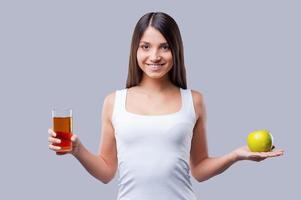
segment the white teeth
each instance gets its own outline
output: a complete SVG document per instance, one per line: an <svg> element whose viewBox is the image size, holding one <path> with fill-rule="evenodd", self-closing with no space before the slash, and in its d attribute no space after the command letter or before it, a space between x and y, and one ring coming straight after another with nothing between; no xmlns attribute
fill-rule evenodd
<svg viewBox="0 0 301 200"><path fill-rule="evenodd" d="M164 64L147 64L152 71L156 71L161 69Z"/></svg>
<svg viewBox="0 0 301 200"><path fill-rule="evenodd" d="M163 64L147 64L150 66L158 67L159 66L163 66Z"/></svg>

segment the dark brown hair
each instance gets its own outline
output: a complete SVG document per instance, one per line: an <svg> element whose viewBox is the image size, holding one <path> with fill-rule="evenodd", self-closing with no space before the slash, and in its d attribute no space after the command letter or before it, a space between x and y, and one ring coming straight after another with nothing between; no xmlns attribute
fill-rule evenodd
<svg viewBox="0 0 301 200"><path fill-rule="evenodd" d="M137 23L134 30L132 38L129 62L128 75L126 84L126 88L129 88L138 85L142 79L143 71L139 68L137 60L137 52L141 38L146 29L150 26L156 29L163 35L167 42L172 52L173 60L173 66L169 73L169 77L171 82L175 85L184 89L187 89L186 76L186 72L184 62L184 58L183 45L181 35L178 26L176 22L172 17L165 13L159 12L151 12L142 16Z"/></svg>

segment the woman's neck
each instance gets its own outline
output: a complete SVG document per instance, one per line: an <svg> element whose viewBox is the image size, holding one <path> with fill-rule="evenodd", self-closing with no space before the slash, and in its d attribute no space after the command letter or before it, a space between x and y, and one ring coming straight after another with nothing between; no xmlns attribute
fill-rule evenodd
<svg viewBox="0 0 301 200"><path fill-rule="evenodd" d="M138 86L142 89L148 92L157 93L161 93L174 88L177 86L173 85L169 79L161 79L147 78L143 78L139 85Z"/></svg>

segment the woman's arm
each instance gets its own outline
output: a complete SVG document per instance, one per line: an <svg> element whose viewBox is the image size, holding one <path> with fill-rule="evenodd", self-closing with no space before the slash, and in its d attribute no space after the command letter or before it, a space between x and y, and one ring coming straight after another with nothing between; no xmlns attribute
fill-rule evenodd
<svg viewBox="0 0 301 200"><path fill-rule="evenodd" d="M211 157L205 158L197 165L195 166L193 171L193 175L197 181L202 182L200 181L204 181L214 176L222 173L223 172L233 164L237 161L236 156L234 152L232 152L230 153L220 157L212 158Z"/></svg>
<svg viewBox="0 0 301 200"><path fill-rule="evenodd" d="M258 153L250 152L247 146L238 148L231 152L223 156L219 157L209 157L208 153L205 123L206 125L206 112L204 103L202 95L198 92L194 91L192 93L193 97L194 105L197 117L197 121L193 131L193 136L191 146L190 158L190 162L192 174L196 180L200 181L204 181L210 178L223 172L233 164L237 161L242 160L246 160L261 161L269 157L279 156L283 154L283 150L278 150L271 152Z"/></svg>
<svg viewBox="0 0 301 200"><path fill-rule="evenodd" d="M103 104L102 119L101 137L99 153L96 156L89 151L80 143L77 151L73 153L75 157L83 166L90 174L102 182L107 183L114 178L117 168L117 156L116 145L113 126L112 127L111 119L113 108L114 101L115 97L115 93L112 93L106 97Z"/></svg>
<svg viewBox="0 0 301 200"><path fill-rule="evenodd" d="M250 152L247 146L243 146L223 156L214 158L210 157L205 158L198 164L194 167L194 176L199 182L204 181L214 176L222 173L223 172L233 164L237 161L244 160L249 160L256 161L258 162L270 157L275 157L283 155L283 150L279 149L271 152L264 152L258 153L254 152Z"/></svg>

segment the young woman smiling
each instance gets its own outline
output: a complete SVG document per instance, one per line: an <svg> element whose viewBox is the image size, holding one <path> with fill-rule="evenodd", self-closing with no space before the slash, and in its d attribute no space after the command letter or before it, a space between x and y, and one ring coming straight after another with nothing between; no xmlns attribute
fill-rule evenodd
<svg viewBox="0 0 301 200"><path fill-rule="evenodd" d="M99 154L95 155L88 150L80 141L78 136L74 134L72 138L73 149L70 153L75 156L90 174L102 182L107 183L113 179L117 170L119 171L118 184L118 200L193 200L197 199L193 190L190 178L190 172L197 181L204 181L224 171L237 161L244 160L260 161L270 157L283 155L282 149L264 153L254 153L244 146L237 149L220 157L209 157L208 152L206 134L206 110L203 96L201 92L187 88L184 60L183 45L179 29L174 19L164 12L150 12L140 18L136 25L132 39L126 88L114 91L106 96L103 103L101 137ZM49 129L49 149L59 152L59 147L55 145L60 142L56 137L56 133Z"/></svg>

